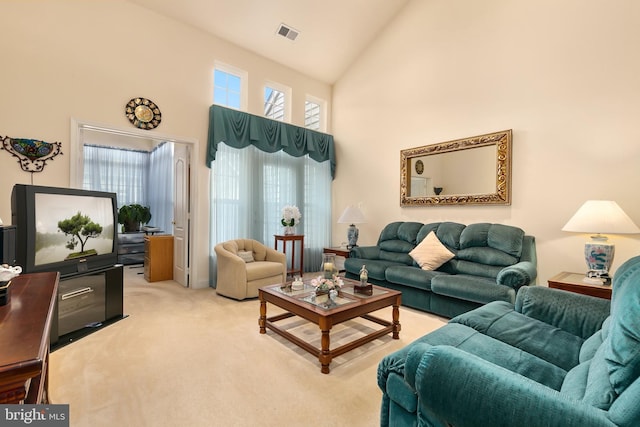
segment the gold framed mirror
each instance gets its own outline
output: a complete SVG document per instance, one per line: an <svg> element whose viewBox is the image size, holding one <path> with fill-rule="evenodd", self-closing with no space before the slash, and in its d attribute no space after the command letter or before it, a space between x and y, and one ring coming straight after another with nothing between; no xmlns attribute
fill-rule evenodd
<svg viewBox="0 0 640 427"><path fill-rule="evenodd" d="M430 145L401 150L400 206L474 205L511 205L511 171L512 129L503 131L497 132ZM418 175L417 170L423 171Z"/></svg>

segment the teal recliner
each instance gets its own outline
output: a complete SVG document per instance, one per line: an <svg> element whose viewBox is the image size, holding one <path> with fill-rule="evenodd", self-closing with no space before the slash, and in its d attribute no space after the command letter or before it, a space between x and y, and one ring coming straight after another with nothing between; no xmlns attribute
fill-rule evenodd
<svg viewBox="0 0 640 427"><path fill-rule="evenodd" d="M380 424L384 426L477 427L519 426L540 427L640 426L640 256L623 263L614 276L612 301L541 287L524 287L519 290L515 305L504 302L493 302L452 319L448 324L383 359L378 366L378 383L383 393Z"/></svg>

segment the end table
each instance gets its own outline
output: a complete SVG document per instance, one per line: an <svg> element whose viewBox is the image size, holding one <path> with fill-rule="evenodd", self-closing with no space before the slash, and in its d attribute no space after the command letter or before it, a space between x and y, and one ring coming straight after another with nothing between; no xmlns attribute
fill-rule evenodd
<svg viewBox="0 0 640 427"><path fill-rule="evenodd" d="M605 285L591 284L583 282L585 275L581 273L561 272L548 280L548 286L552 288L564 290L585 295L593 296L606 299L611 299L612 289L612 285Z"/></svg>
<svg viewBox="0 0 640 427"><path fill-rule="evenodd" d="M304 273L304 269L303 265L304 261L304 235L274 235L275 239L275 249L278 250L278 242L282 241L282 251L286 256L287 252L287 242L291 242L291 265L287 272L287 276L293 276L296 272L301 278ZM298 241L300 247L298 268L295 268L296 248L296 241Z"/></svg>

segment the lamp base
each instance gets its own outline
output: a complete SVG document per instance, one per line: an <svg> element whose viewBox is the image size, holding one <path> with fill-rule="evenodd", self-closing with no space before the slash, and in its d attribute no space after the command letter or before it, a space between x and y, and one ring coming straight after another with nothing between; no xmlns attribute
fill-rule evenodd
<svg viewBox="0 0 640 427"><path fill-rule="evenodd" d="M347 234L348 243L347 248L350 249L354 247L357 247L357 243L359 232L358 228L354 225L356 224L351 224L348 229Z"/></svg>
<svg viewBox="0 0 640 427"><path fill-rule="evenodd" d="M585 243L584 254L586 263L588 267L587 277L608 277L614 257L615 251L615 246L598 236L599 238L592 237L591 241Z"/></svg>

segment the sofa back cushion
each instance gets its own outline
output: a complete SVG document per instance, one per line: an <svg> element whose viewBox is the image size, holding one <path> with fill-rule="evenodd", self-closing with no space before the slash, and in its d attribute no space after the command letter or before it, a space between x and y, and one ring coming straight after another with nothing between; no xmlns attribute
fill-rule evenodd
<svg viewBox="0 0 640 427"><path fill-rule="evenodd" d="M228 251L234 254L238 255L238 252L251 252L253 256L253 261L263 261L266 259L267 251L265 246L261 243L255 240L251 239L235 239L223 243L223 248Z"/></svg>
<svg viewBox="0 0 640 427"><path fill-rule="evenodd" d="M461 231L458 250L455 258L460 261L456 266L458 274L480 275L486 277L496 278L503 267L513 265L520 261L523 245L524 232L521 228L499 224L478 223L468 225Z"/></svg>
<svg viewBox="0 0 640 427"><path fill-rule="evenodd" d="M625 262L615 273L613 284L611 310L611 322L607 339L605 353L611 383L614 389L618 394L622 394L634 381L640 377L640 255Z"/></svg>
<svg viewBox="0 0 640 427"><path fill-rule="evenodd" d="M413 259L409 256L409 252L415 248L418 232L424 224L416 222L395 222L387 225L382 231L378 240L378 245L380 249L379 258L386 261L391 261L411 265L413 264Z"/></svg>
<svg viewBox="0 0 640 427"><path fill-rule="evenodd" d="M640 375L640 257L634 257L623 264L617 271L614 278L610 317L604 322L602 328L583 343L580 352L580 364L569 371L564 380L561 392L603 410L608 410L615 400L632 384L637 381Z"/></svg>

